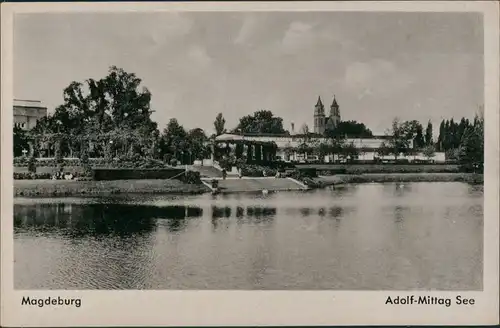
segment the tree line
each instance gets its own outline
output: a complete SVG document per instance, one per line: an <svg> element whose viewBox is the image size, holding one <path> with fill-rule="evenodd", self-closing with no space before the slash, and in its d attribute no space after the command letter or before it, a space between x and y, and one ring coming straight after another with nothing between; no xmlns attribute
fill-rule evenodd
<svg viewBox="0 0 500 328"><path fill-rule="evenodd" d="M440 129L437 142L433 141L432 123L429 121L423 135L423 126L417 121L413 121L401 122L397 119L393 120L392 127L387 134L388 139L379 150L379 154L383 156L391 154L396 157L401 154L406 155L416 154L418 152L423 153L426 157L430 158L434 156L435 151L445 152L445 158L449 161L454 161L462 165L465 170L472 171L482 171L484 163L484 118L481 110L475 116L471 123L467 118L462 118L459 123L455 123L453 119L447 120L443 120L440 125Z"/></svg>
<svg viewBox="0 0 500 328"><path fill-rule="evenodd" d="M92 157L117 158L152 158L170 162L190 163L194 160L206 158L211 152L208 141L226 132L235 133L271 134L290 135L289 131L284 128L282 118L275 116L270 110L259 110L250 115L242 116L234 129L226 130L226 121L221 112L217 115L213 124L215 133L209 136L201 127L187 130L173 117L162 131L151 118L153 111L150 104L152 95L148 89L141 85L142 81L134 74L112 65L105 77L98 80L90 79L83 82L73 82L63 90L63 103L55 109L54 113L40 119L35 128L30 131L25 131L18 127L14 126L14 156L22 156L29 148L29 140L33 141L32 156L39 156L44 149L49 155L60 159L64 156L84 158ZM387 134L387 140L379 151L380 155L392 153L396 156L418 150L424 151L429 155L435 151L453 151L458 159L476 163L482 162L478 149L483 141L482 131L483 127L483 117L476 116L473 123L464 118L458 124L451 119L441 122L438 140L434 142L432 124L429 120L425 129L418 121L399 122L396 118ZM294 150L306 154L313 153L320 156L332 153L340 153L350 158L355 158L360 153L353 145L346 142L347 138L373 137L372 132L362 123L354 121L343 121L333 130L324 132L328 142L318 143L305 124L297 136L302 140L300 147ZM293 149L285 149L289 153Z"/></svg>

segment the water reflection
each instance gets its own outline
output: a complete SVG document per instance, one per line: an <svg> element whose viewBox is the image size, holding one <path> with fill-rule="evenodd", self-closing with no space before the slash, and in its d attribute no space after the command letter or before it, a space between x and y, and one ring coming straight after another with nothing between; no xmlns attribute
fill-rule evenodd
<svg viewBox="0 0 500 328"><path fill-rule="evenodd" d="M329 212L329 216L337 219L342 217L344 213L344 209L341 207L338 206L330 208Z"/></svg>
<svg viewBox="0 0 500 328"><path fill-rule="evenodd" d="M409 210L407 207L399 206L400 205L393 207L394 222L396 223L400 223L403 221L405 214L405 212Z"/></svg>
<svg viewBox="0 0 500 328"><path fill-rule="evenodd" d="M263 219L267 219L265 220L271 219L276 216L277 210L275 207L262 207L249 206L246 210L247 217L254 218L258 220Z"/></svg>
<svg viewBox="0 0 500 328"><path fill-rule="evenodd" d="M255 224L264 223L272 223L273 220L277 213L277 207L255 206L248 206L244 207L240 206L235 207L234 209L228 206L223 207L215 206L215 205L211 207L212 213L212 218L211 222L214 229L218 227L221 219L236 218L238 223L238 224L249 223Z"/></svg>
<svg viewBox="0 0 500 328"><path fill-rule="evenodd" d="M137 234L144 234L151 233L156 227L156 219L164 219L168 221L167 225L171 231L178 231L186 225L185 219L203 216L202 208L181 206L170 206L162 207L142 205L112 204L34 204L32 205L14 205L14 227L16 232L31 231L59 233L71 238L82 238L88 235L97 237L109 235L127 237Z"/></svg>
<svg viewBox="0 0 500 328"><path fill-rule="evenodd" d="M403 290L426 289L455 290L477 290L482 288L482 237L483 209L482 188L456 183L419 183L401 187L396 184L370 184L304 193L279 193L264 197L246 194L217 196L207 195L184 197L146 197L119 199L95 199L86 203L25 203L14 205L15 251L15 287L26 289L64 288L87 289L294 289Z"/></svg>
<svg viewBox="0 0 500 328"><path fill-rule="evenodd" d="M311 208L305 207L300 209L300 212L302 216L306 217L310 215L312 211Z"/></svg>
<svg viewBox="0 0 500 328"><path fill-rule="evenodd" d="M244 216L245 212L244 208L240 206L239 205L236 209L236 218L242 218Z"/></svg>
<svg viewBox="0 0 500 328"><path fill-rule="evenodd" d="M406 195L407 193L411 193L412 189L410 188L412 188L411 184L405 183L395 183L393 184L386 184L387 191L392 193L393 196L398 197L402 197Z"/></svg>
<svg viewBox="0 0 500 328"><path fill-rule="evenodd" d="M227 206L226 207L222 207L212 206L212 218L214 219L226 217L226 218L231 217L231 208Z"/></svg>

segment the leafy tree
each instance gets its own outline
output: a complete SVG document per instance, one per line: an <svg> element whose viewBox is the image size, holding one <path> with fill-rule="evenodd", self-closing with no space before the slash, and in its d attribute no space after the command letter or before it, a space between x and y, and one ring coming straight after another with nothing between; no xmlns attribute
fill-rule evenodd
<svg viewBox="0 0 500 328"><path fill-rule="evenodd" d="M88 147L83 147L80 154L80 162L83 168L84 177L85 176L90 176L92 173L92 168L90 164L88 151Z"/></svg>
<svg viewBox="0 0 500 328"><path fill-rule="evenodd" d="M414 144L414 148L420 149L424 147L425 146L425 142L423 134L423 128L421 124L419 122L415 127L415 136L413 140Z"/></svg>
<svg viewBox="0 0 500 328"><path fill-rule="evenodd" d="M311 133L307 124L303 124L301 128L299 133L300 137L300 143L297 150L305 156L313 152L317 152L316 148L318 145L317 139L313 139L313 134Z"/></svg>
<svg viewBox="0 0 500 328"><path fill-rule="evenodd" d="M465 131L463 136L459 153L459 160L463 168L468 171L478 172L482 172L484 163L484 118L480 117L476 115L473 125L468 127Z"/></svg>
<svg viewBox="0 0 500 328"><path fill-rule="evenodd" d="M290 143L286 143L288 144L283 148L283 150L285 157L286 160L290 160L292 158L290 158L294 153L297 150L293 147L292 147Z"/></svg>
<svg viewBox="0 0 500 328"><path fill-rule="evenodd" d="M310 132L309 128L307 124L303 124L300 130L300 134L305 136L309 136Z"/></svg>
<svg viewBox="0 0 500 328"><path fill-rule="evenodd" d="M306 142L302 142L298 147L298 151L304 155L305 156L306 156L311 152L315 149L314 148Z"/></svg>
<svg viewBox="0 0 500 328"><path fill-rule="evenodd" d="M444 120L442 120L440 126L439 130L439 134L437 143L437 147L439 151L443 151L444 149L444 137L446 132L445 129L445 125Z"/></svg>
<svg viewBox="0 0 500 328"><path fill-rule="evenodd" d="M462 118L458 124L453 118L449 120L444 120L441 122L437 145L437 150L446 152L450 154L454 152L453 150L460 148L464 135L467 129L473 125L466 118Z"/></svg>
<svg viewBox="0 0 500 328"><path fill-rule="evenodd" d="M216 117L215 122L214 120L214 125L216 133L216 136L218 136L224 133L225 131L225 124L226 122L221 112Z"/></svg>
<svg viewBox="0 0 500 328"><path fill-rule="evenodd" d="M378 149L377 152L378 155L382 157L387 156L391 154L391 150L387 144L386 142L382 142L382 143Z"/></svg>
<svg viewBox="0 0 500 328"><path fill-rule="evenodd" d="M429 160L434 157L435 153L435 146L431 144L427 145L422 149L422 154Z"/></svg>
<svg viewBox="0 0 500 328"><path fill-rule="evenodd" d="M447 150L452 148L451 145L451 136L450 121L448 120L446 120L444 125L444 129L445 133L443 140L443 144L444 150Z"/></svg>
<svg viewBox="0 0 500 328"><path fill-rule="evenodd" d="M260 133L279 134L283 134L287 132L283 127L283 119L279 117L275 117L271 111L265 110L257 111L252 115L248 115L241 118L238 125L235 130L239 132L246 133Z"/></svg>
<svg viewBox="0 0 500 328"><path fill-rule="evenodd" d="M178 123L177 119L172 118L167 125L167 127L165 128L161 137L163 141L162 144L163 147L161 151L163 155L170 154L172 159L181 160L182 155L184 151L188 149L188 138L187 133L183 127Z"/></svg>
<svg viewBox="0 0 500 328"><path fill-rule="evenodd" d="M333 136L331 133L327 138L326 142L322 142L317 146L321 148L321 149L317 148L317 153L323 158L327 155L333 155L333 156L342 154L344 149L346 146L345 141L346 141L344 137L340 136Z"/></svg>
<svg viewBox="0 0 500 328"><path fill-rule="evenodd" d="M61 135L57 135L57 138L53 141L55 141L55 146L54 144L55 150L55 159L56 163L60 165L63 161L63 157L61 148L62 142L62 137Z"/></svg>
<svg viewBox="0 0 500 328"><path fill-rule="evenodd" d="M458 148L460 144L462 136L458 134L459 130L458 132L459 127L457 123L456 124L453 118L450 121L450 147L454 149Z"/></svg>
<svg viewBox="0 0 500 328"><path fill-rule="evenodd" d="M338 138L332 138L329 140L331 147L332 148L330 148L333 155L340 154L345 146L346 141L345 138L340 137Z"/></svg>
<svg viewBox="0 0 500 328"><path fill-rule="evenodd" d="M68 136L65 148L76 150L80 148L83 140L88 141L93 138L100 144L100 148L106 149L108 155L113 151L123 151L128 152L131 148L139 152L141 156L148 156L154 143L154 137L157 130L157 124L151 120L151 111L150 107L151 93L144 87L140 88L141 80L135 74L126 72L122 69L112 66L109 71L107 76L99 80L89 79L83 82L73 82L64 89L63 95L64 103L57 107L54 114L40 121L33 132L40 134L62 133ZM114 137L113 144L109 142L112 135ZM63 148L63 152L67 150Z"/></svg>
<svg viewBox="0 0 500 328"><path fill-rule="evenodd" d="M458 145L459 147L462 140L462 138L466 129L469 125L468 120L466 120L463 116L459 124L458 123L457 130Z"/></svg>
<svg viewBox="0 0 500 328"><path fill-rule="evenodd" d="M401 153L406 154L411 147L411 142L414 138L416 133L416 129L418 126L418 122L412 121L401 123L396 117L392 124L392 128L388 134L389 139L385 145L390 149L390 153L394 155L396 160Z"/></svg>
<svg viewBox="0 0 500 328"><path fill-rule="evenodd" d="M353 142L346 144L342 149L341 153L343 157L348 159L351 160L357 159L359 155L359 149L355 146Z"/></svg>
<svg viewBox="0 0 500 328"><path fill-rule="evenodd" d="M320 142L316 148L314 150L315 153L320 159L322 161L324 160L325 156L329 155L332 151L331 150L331 145L328 143L324 142Z"/></svg>
<svg viewBox="0 0 500 328"><path fill-rule="evenodd" d="M189 152L194 159L203 159L208 153L208 149L206 145L208 139L203 129L199 128L191 129L187 135L189 147Z"/></svg>
<svg viewBox="0 0 500 328"><path fill-rule="evenodd" d="M460 148L452 148L450 149L449 149L444 152L446 160L453 160L451 161L459 160L460 152Z"/></svg>
<svg viewBox="0 0 500 328"><path fill-rule="evenodd" d="M433 139L433 127L431 121L429 120L426 128L425 135L425 139L424 144L427 146L433 145L434 144Z"/></svg>
<svg viewBox="0 0 500 328"><path fill-rule="evenodd" d="M56 120L53 115L50 115L43 117L38 120L36 126L30 131L34 134L38 134L40 135L48 133L53 133L57 130L56 121Z"/></svg>
<svg viewBox="0 0 500 328"><path fill-rule="evenodd" d="M31 173L36 173L36 159L34 155L31 155L28 161L28 171Z"/></svg>
<svg viewBox="0 0 500 328"><path fill-rule="evenodd" d="M330 137L339 137L339 136L351 138L368 138L373 136L372 131L365 126L365 124L357 122L352 120L353 121L345 121L339 122L338 126L334 129L325 131L325 136Z"/></svg>

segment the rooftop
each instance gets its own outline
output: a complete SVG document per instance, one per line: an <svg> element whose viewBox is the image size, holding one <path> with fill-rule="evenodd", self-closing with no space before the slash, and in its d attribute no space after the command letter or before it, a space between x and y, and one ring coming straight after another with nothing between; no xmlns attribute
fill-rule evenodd
<svg viewBox="0 0 500 328"><path fill-rule="evenodd" d="M282 138L302 138L306 135L300 133L294 134L285 133L281 134L263 133L250 133L233 132L229 133L225 133L215 138L217 139L232 138L237 138L237 136L242 137L261 137ZM371 137L361 137L357 138L349 137L355 139L387 139L391 137L384 135L374 135ZM313 138L324 138L324 136L316 133L312 133L312 132L307 135Z"/></svg>
<svg viewBox="0 0 500 328"><path fill-rule="evenodd" d="M34 100L18 99L14 99L14 106L25 107L32 107L45 108L47 107L43 106L42 102L38 100Z"/></svg>

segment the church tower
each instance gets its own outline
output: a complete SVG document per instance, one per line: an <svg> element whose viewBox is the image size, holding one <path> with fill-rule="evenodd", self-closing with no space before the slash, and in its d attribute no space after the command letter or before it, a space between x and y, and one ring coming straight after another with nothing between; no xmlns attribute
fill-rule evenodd
<svg viewBox="0 0 500 328"><path fill-rule="evenodd" d="M331 122L332 128L337 128L341 120L339 108L339 106L336 100L335 95L332 102L332 103L330 107L330 114L329 121Z"/></svg>
<svg viewBox="0 0 500 328"><path fill-rule="evenodd" d="M315 106L314 115L314 133L321 134L323 134L325 130L325 123L326 119L324 107L324 106L319 95L317 103Z"/></svg>

